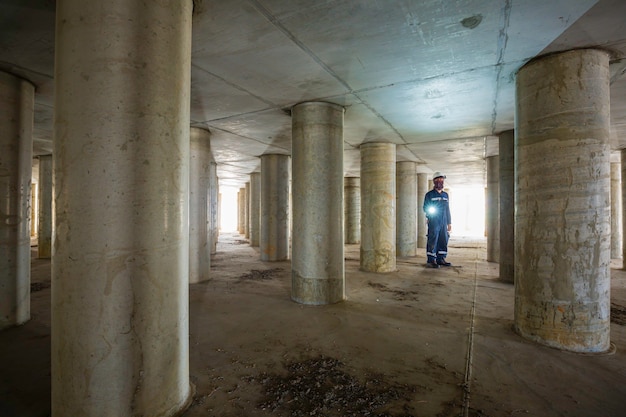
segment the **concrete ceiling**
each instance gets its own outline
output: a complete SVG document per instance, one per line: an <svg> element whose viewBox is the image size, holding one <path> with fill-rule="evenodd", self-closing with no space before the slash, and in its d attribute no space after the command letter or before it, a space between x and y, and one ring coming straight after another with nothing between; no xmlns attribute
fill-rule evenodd
<svg viewBox="0 0 626 417"><path fill-rule="evenodd" d="M260 171L259 154L292 152L290 108L301 101L322 100L346 106L344 133L344 167L346 175L359 175L359 145L372 140L397 143L397 159L419 162L418 172L446 171L449 186L485 185L485 156L497 153L496 134L514 127L515 74L528 60L543 54L583 47L601 47L612 51L611 137L614 150L626 146L626 9L625 0L213 0L196 0L193 23L191 110L190 125L208 128L221 186L243 186L251 172ZM0 0L0 69L27 78L37 86L35 120L35 155L52 153L52 132L54 56L54 0Z"/></svg>

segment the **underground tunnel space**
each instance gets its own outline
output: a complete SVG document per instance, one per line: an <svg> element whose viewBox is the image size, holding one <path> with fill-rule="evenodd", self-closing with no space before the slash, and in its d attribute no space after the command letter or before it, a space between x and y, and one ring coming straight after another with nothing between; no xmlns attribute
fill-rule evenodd
<svg viewBox="0 0 626 417"><path fill-rule="evenodd" d="M345 256L347 301L327 306L303 306L290 300L291 262L260 262L258 250L238 233L223 233L211 262L211 280L190 286L190 377L195 389L195 398L183 417L216 416L461 416L623 416L626 393L626 332L624 311L626 306L626 273L614 259L612 267L612 307L611 340L617 351L606 355L581 355L537 345L513 333L514 287L498 281L498 264L485 262L486 240L482 238L451 237L449 259L454 266L435 270L424 268L424 257L398 258L395 273L380 274L359 271L359 245L346 245ZM48 416L50 411L50 261L32 258L32 318L27 324L0 332L0 416Z"/></svg>

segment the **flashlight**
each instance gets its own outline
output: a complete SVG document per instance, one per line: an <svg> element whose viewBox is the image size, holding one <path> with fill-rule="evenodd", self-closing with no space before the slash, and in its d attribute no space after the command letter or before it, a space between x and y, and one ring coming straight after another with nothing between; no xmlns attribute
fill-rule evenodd
<svg viewBox="0 0 626 417"><path fill-rule="evenodd" d="M436 208L433 206L431 206L427 208L427 210L428 214L432 214L436 213Z"/></svg>

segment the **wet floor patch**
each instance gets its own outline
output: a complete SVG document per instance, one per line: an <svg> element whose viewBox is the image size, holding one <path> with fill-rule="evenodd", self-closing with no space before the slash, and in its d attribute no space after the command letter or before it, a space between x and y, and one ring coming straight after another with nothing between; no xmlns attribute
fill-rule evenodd
<svg viewBox="0 0 626 417"><path fill-rule="evenodd" d="M392 294L394 299L399 301L403 301L408 300L418 301L417 295L420 294L416 291L408 291L390 288L384 284L379 283L375 283L371 282L368 282L368 286L380 291L384 292L388 292Z"/></svg>
<svg viewBox="0 0 626 417"><path fill-rule="evenodd" d="M415 393L415 387L388 381L384 374L367 373L364 382L344 371L346 367L340 360L325 356L319 357L285 364L286 373L275 374L263 373L255 380L262 385L263 397L256 407L274 414L295 417L314 416L337 417L367 416L376 417L412 417L417 415L409 404Z"/></svg>
<svg viewBox="0 0 626 417"><path fill-rule="evenodd" d="M248 273L244 274L239 277L240 280L254 280L258 281L265 280L270 280L276 277L279 273L283 271L283 268L272 268L274 269L260 270L252 270Z"/></svg>
<svg viewBox="0 0 626 417"><path fill-rule="evenodd" d="M31 293L41 291L43 290L51 287L51 283L49 282L33 282L35 283L31 283L30 288Z"/></svg>
<svg viewBox="0 0 626 417"><path fill-rule="evenodd" d="M626 307L615 304L616 303L611 303L611 322L620 325L626 325Z"/></svg>

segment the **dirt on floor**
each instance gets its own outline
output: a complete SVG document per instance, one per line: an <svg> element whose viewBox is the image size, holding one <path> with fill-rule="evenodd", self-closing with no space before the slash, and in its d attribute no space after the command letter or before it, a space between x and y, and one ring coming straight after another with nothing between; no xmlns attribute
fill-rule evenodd
<svg viewBox="0 0 626 417"><path fill-rule="evenodd" d="M425 268L423 256L397 259L397 272L382 274L359 271L359 245L346 245L346 301L326 306L306 306L290 301L291 271L290 262L260 262L258 248L251 248L240 234L222 234L211 264L211 280L190 286L190 373L196 396L183 417L300 416L444 417L461 416L545 416L616 417L626 415L626 272L612 265L612 316L611 339L617 350L606 355L581 355L540 346L513 333L514 286L498 281L498 264L486 262L486 243L484 239L452 238L449 259L453 267L434 269ZM26 325L0 332L0 416L46 416L49 411L50 391L49 344L49 262L33 259L32 319Z"/></svg>

